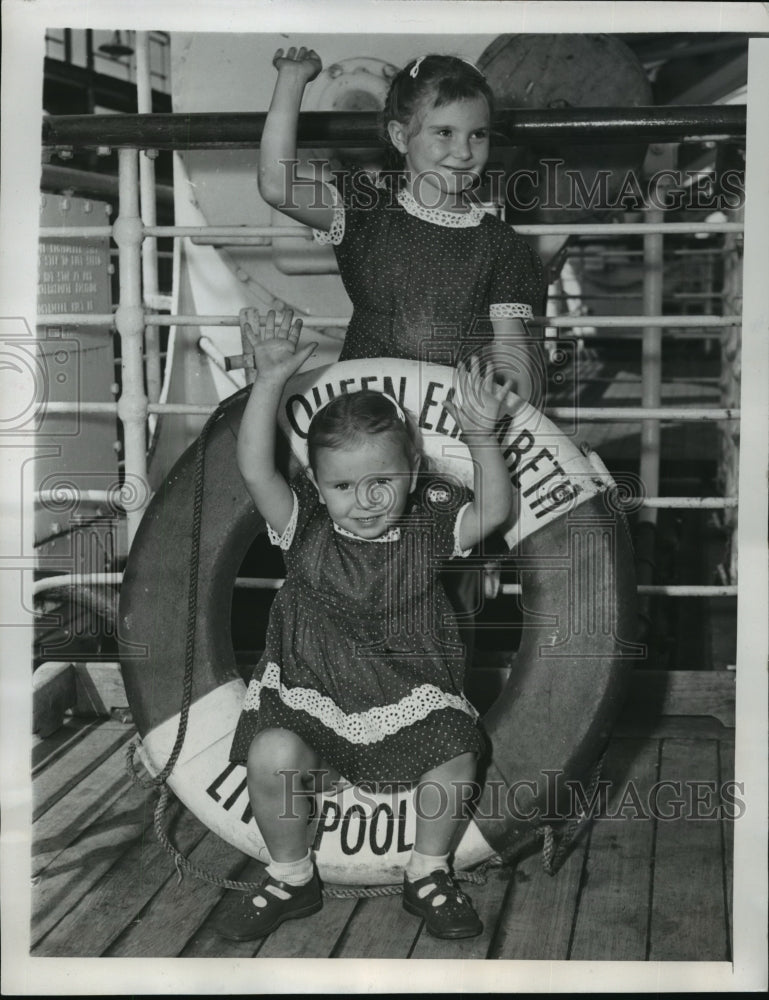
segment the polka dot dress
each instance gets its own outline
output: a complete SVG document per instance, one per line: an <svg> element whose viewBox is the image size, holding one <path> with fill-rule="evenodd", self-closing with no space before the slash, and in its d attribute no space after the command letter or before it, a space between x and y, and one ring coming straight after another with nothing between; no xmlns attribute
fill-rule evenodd
<svg viewBox="0 0 769 1000"><path fill-rule="evenodd" d="M455 529L470 496L466 490L436 481L419 483L410 508L390 532L377 540L360 539L334 526L311 484L302 475L291 483L295 498L294 515L282 538L270 537L284 549L286 580L271 607L265 650L251 680L232 744L230 760L245 764L253 736L262 729L280 727L293 731L350 781L382 784L413 782L430 769L467 751L481 753L483 745L475 711L463 694L464 651L448 600L438 577L447 557L458 554Z"/></svg>
<svg viewBox="0 0 769 1000"><path fill-rule="evenodd" d="M535 251L508 225L476 206L470 212L461 214L422 208L408 192L370 186L361 189L350 183L343 197L334 189L337 206L330 232L314 231L317 242L333 244L343 284L355 308L339 360L391 356L456 365L460 359L460 345L471 342L473 347L487 343L493 336L489 316L517 316L525 319L541 312L545 286L541 261Z"/></svg>

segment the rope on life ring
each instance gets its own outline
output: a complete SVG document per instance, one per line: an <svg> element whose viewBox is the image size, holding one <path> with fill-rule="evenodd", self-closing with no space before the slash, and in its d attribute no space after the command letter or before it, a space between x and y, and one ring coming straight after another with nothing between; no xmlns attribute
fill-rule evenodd
<svg viewBox="0 0 769 1000"><path fill-rule="evenodd" d="M242 484L230 483L233 469L226 463L233 461L229 455L222 456L222 452L232 448L232 443L236 436L236 423L245 401L244 390L223 403L208 421L197 441L179 461L166 482L153 501L153 510L140 528L145 534L137 538L132 553L134 558L130 559L121 593L121 633L123 649L121 655L130 703L137 716L139 730L144 738L142 753L145 764L149 761L148 770L155 775L151 780L142 783L161 787L161 793L155 813L155 826L159 839L165 848L173 855L179 876L185 871L218 885L244 890L251 888L251 884L222 879L217 876L213 876L193 865L176 850L167 837L163 829L163 816L168 800L168 787L166 783L170 777L177 783L171 786L176 795L213 830L240 848L244 849L237 837L241 836L242 824L239 830L232 829L232 813L227 814L226 820L231 826L222 829L218 811L212 824L209 820L211 814L204 811L212 804L203 794L206 785L210 779L211 767L221 768L221 764L217 765L204 761L209 771L190 769L190 758L194 764L201 759L210 758L215 746L221 746L223 742L229 743L229 738L219 734L224 733L221 720L217 721L216 706L224 704L218 696L223 696L224 687L230 689L227 695L229 703L225 705L225 713L232 710L232 686L226 664L219 670L225 657L221 641L222 616L221 612L222 592L226 589L229 579L234 580L235 571L233 569L231 578L227 578L227 570L222 570L221 565L226 560L216 547L223 544L228 547L227 558L232 562L232 550L237 549L242 554L243 546L248 540L244 535L243 522L251 517L243 509L243 498L237 495L237 490L242 488ZM593 647L583 645L581 654L577 654L576 665L583 676L575 678L581 683L577 685L583 693L576 696L583 699L581 703L577 704L579 724L567 721L571 718L571 705L561 703L561 711L567 710L558 729L556 740L566 744L563 751L557 750L556 758L567 762L567 774L582 774L589 777L588 801L593 801L593 792L597 784L599 772L594 763L605 743L606 736L612 719L620 702L619 689L622 685L620 676L624 671L624 665L616 658L614 646L611 646L609 660L606 651L598 651L598 660L586 670L584 649L592 651ZM465 868L475 868L475 871L459 871L459 877L469 881L483 881L486 871L492 867L499 867L521 850L524 845L532 843L540 837L543 841L543 862L546 871L554 875L567 855L569 847L589 816L581 816L573 817L561 837L557 836L552 826L543 820L538 824L527 824L525 833L520 829L510 829L508 820L502 819L491 832L492 836L487 836L486 828L493 824L486 823L482 832L484 839L482 853L479 854L477 844L471 841L470 848L464 847L462 857L458 862ZM380 863L372 856L370 861L353 858L348 870L348 862L342 857L337 861L332 855L330 869L331 877L324 880L333 882L337 881L366 882L370 879L374 882L379 881L394 882L395 871L391 868L383 868L373 871L371 865ZM492 720L491 726L496 728L497 736L502 731L502 760L493 759L496 769L494 773L513 775L508 780L508 784L516 776L510 769L509 751L504 733L521 725L528 730L537 746L538 720L534 717L527 722L525 718L517 717L515 722L503 715L501 731L499 718ZM340 384L346 384L352 380L344 378L355 368L361 369L361 364L349 362L324 370L321 374L309 373L314 379L307 379L299 385L300 393L294 392L293 399L298 399L303 387L305 391L304 400L312 399L317 387L313 388L313 380L318 380L321 386L329 387L331 377L340 379ZM214 718L207 714L203 718L203 728L213 730L213 735L204 734L206 739L215 740L200 750L201 736L201 716L197 715L196 738L189 752L184 746L191 710L201 712L211 709L210 694L205 693L217 684L225 686L214 691ZM214 506L211 511L213 531L206 534L204 544L207 571L203 582L208 584L208 591L199 589L202 585L199 577L200 563L199 556L203 539L201 534L202 528L204 498L207 489L214 491L210 494L214 499ZM528 560L530 565L538 559L536 552L549 554L551 559L559 545L562 549L563 538L559 537L558 543L548 541L549 535L542 535L542 530L534 523L533 545L530 552L524 554L524 563ZM146 628L146 638L150 640L154 639L155 644L150 657L149 667L161 669L141 669L141 664L131 663L131 647L139 644L129 641L135 637L141 638L143 628ZM623 570L624 578L614 588L619 594L612 593L608 595L609 604L616 603L622 612L620 616L624 622L620 631L625 628L629 619L627 612L631 578ZM180 628L182 624L172 612L184 598L174 591L174 584L186 578L189 615L184 625L183 642ZM172 694L173 677L178 677L178 670L174 673L173 663L180 663L182 646L184 651L184 666L182 682L182 705L178 717L168 701L177 702L178 694ZM520 696L527 707L523 711L531 711L533 706L535 717L537 710L536 702L531 701L531 692L527 687L531 688L531 677L527 679L524 668L524 676L517 681L519 689L517 692L515 706ZM428 398L438 384L441 378L446 379L448 370L429 364L424 371L420 371L419 377L415 376L416 381L422 379L425 373L434 380L429 382ZM382 377L382 367L387 372L387 364L379 359L376 369L371 365L363 366L363 371L358 371L358 377L370 380ZM538 663L536 650L532 652L531 642L524 657L527 666L532 669L535 680L543 666L547 671L547 662ZM215 457L213 472L207 477L210 481L207 486L205 463L206 451L210 435L216 429L216 441L211 446L211 455ZM624 523L617 531L617 545L622 565L628 564L628 560L624 558L628 544ZM534 590L529 592L534 603L530 606L535 609L541 604L543 590L539 578L534 573L530 578L533 582ZM328 894L333 895L340 892L344 895L353 895L361 892L365 895L376 895L389 894L389 890L378 889L374 890L345 889L341 890L327 890ZM609 483L603 482L601 488L596 490L596 495L582 509L587 511L588 520L595 515L596 508L594 500L601 500L600 493L608 487ZM168 579L162 578L160 591L153 594L151 584L158 579L158 565L168 572ZM566 446L576 452L576 448L568 442L560 442L563 446L559 454L565 466L568 453ZM185 568L178 557L185 558L183 540L185 535L190 546L188 564ZM129 770L136 776L136 768L133 755L136 751L135 744L130 751ZM204 618L200 620L198 600L201 593L205 598L206 604L203 612ZM397 370L392 362L389 371L409 370L408 363L397 361ZM547 633L548 645L557 645L558 631ZM196 658L200 663L200 668L206 676L196 679L194 673ZM192 499L192 532L189 531L188 507L190 498ZM185 758L179 765L183 773L178 778L174 772L181 754ZM520 765L531 769L535 766L534 761L540 760L536 751L532 761ZM168 554L168 565L164 564L164 551L158 549L163 545L167 546ZM195 641L197 627L198 642L202 640L203 648L198 654ZM344 809L344 800L337 810L336 828L339 825L340 810ZM207 789L210 798L216 798L215 790L212 786ZM232 786L227 787L228 803L235 797L231 794ZM252 853L254 843L250 843L245 849L245 853ZM162 729L162 739L158 742L156 733ZM147 736L151 736L154 741L148 748ZM331 822L325 827L327 831L335 828ZM334 841L334 837L327 833L325 839ZM595 483L595 469L589 473ZM605 505L609 497L605 496L601 502ZM511 705L510 698L506 698L505 705ZM201 807L201 797L203 798L202 813L197 810ZM174 497L181 498L178 503L174 504ZM534 636L542 636L535 628ZM540 739L539 745L546 749L547 744L542 744ZM173 690L178 691L178 679ZM372 838L374 823L372 818L371 826ZM608 673L605 668L604 660L608 663ZM357 859L359 863L356 870L354 863ZM218 628L212 628L212 623L218 624ZM162 747L171 747L170 753ZM403 850L399 840L398 851ZM516 706L512 713L520 712ZM547 752L542 755L551 760ZM364 877L351 877L362 873ZM234 528L228 519L231 515ZM584 457L580 456L580 462L585 462ZM368 373L376 370L376 376ZM588 475L587 471L583 470L582 475ZM556 524L556 533L561 530ZM536 624L537 614L536 609L534 613ZM535 449L531 449L531 455L535 454ZM389 822L393 822L392 811ZM199 787L202 779L204 788ZM544 543L536 541L545 538ZM431 416L434 420L437 411ZM533 436L525 431L529 438ZM520 436L514 440L520 442ZM226 516L222 517L222 512L226 512ZM215 564L212 569L212 557ZM242 681L238 680L242 690ZM210 751L204 748L210 745ZM221 755L221 749L215 752ZM444 444L449 440L444 437ZM563 605L563 598L558 599ZM493 713L488 713L488 720ZM246 823L245 816L241 823ZM544 589L549 593L550 587ZM597 663L604 664L598 668ZM503 707L501 711L510 710ZM187 456L193 459L192 464ZM498 698L497 707L501 704ZM535 498L536 504L541 502ZM211 635L219 637L211 639ZM165 609L166 617L162 616ZM249 526L248 531L254 531ZM586 686L589 681L592 686ZM364 822L361 818L361 828ZM351 851L345 851L348 856ZM519 443L518 448L524 447ZM218 532L215 528L219 524ZM402 801L400 805L407 805Z"/></svg>
<svg viewBox="0 0 769 1000"><path fill-rule="evenodd" d="M185 871L200 880L218 887L246 892L256 891L261 887L261 883L228 879L195 864L173 844L163 822L171 793L164 778L162 783L155 778L148 782L139 775L135 768L135 755L139 744L134 741L128 747L126 753L128 770L133 780L145 787L160 785L160 792L153 817L153 825L158 841L172 857L181 884ZM542 854L543 869L549 876L555 876L561 868L576 837L590 817L586 814L570 824L565 833L556 841L552 826L545 824L538 830L543 839ZM385 886L346 888L337 886L332 889L325 886L322 891L325 898L370 898L402 894L402 883ZM494 855L473 871L454 871L454 879L478 885L486 885L486 874L492 867L501 870L509 865L518 850ZM587 797L591 799L599 780L603 762L602 756L595 768Z"/></svg>
<svg viewBox="0 0 769 1000"><path fill-rule="evenodd" d="M222 407L218 407L208 419L197 438L196 447L192 528L192 541L189 576L187 627L185 650L185 659L180 716L176 738L169 758L158 774L146 778L140 775L135 766L135 755L139 747L138 741L132 741L127 748L127 766L132 779L144 787L164 786L179 757L186 734L192 695L192 683L194 667L194 644L198 605L197 592L199 568L200 536L202 524L203 492L205 465L205 449L210 429L222 414Z"/></svg>

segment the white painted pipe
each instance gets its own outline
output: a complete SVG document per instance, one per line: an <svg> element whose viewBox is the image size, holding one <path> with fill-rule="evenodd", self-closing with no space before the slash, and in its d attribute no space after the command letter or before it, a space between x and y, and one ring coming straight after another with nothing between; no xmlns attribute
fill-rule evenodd
<svg viewBox="0 0 769 1000"><path fill-rule="evenodd" d="M36 595L47 590L70 586L89 585L119 585L122 581L122 573L94 573L63 575L44 578L33 583L31 592ZM712 597L737 596L737 586L661 585L638 586L638 593L645 596L662 595L677 597ZM277 590L283 586L284 580L279 578L239 578L235 580L235 587L246 589ZM521 586L517 584L504 584L499 588L502 595L521 594Z"/></svg>
<svg viewBox="0 0 769 1000"><path fill-rule="evenodd" d="M664 316L600 316L578 317L577 316L536 317L529 322L533 325L549 325L566 328L584 325L587 319L591 325L600 328L643 327L649 325L684 328L701 327L715 328L740 324L742 318L737 315L714 316L710 315ZM154 315L146 318L160 325L201 326L239 326L238 316L229 315ZM319 327L346 327L350 321L349 317L308 315L299 317L306 326Z"/></svg>
<svg viewBox="0 0 769 1000"><path fill-rule="evenodd" d="M108 502L112 505L120 504L119 491L113 491L90 489L83 489L72 487L63 484L55 489L39 490L34 493L34 501L44 504L60 504L70 501Z"/></svg>
<svg viewBox="0 0 769 1000"><path fill-rule="evenodd" d="M742 223L717 223L693 222L691 223L667 223L651 225L644 223L601 223L579 224L521 224L514 227L516 232L522 235L558 234L563 235L644 235L650 232L657 232L672 235L688 235L711 232L715 233L740 232L743 228Z"/></svg>
<svg viewBox="0 0 769 1000"><path fill-rule="evenodd" d="M674 497L646 496L641 502L640 506L649 508L662 509L720 509L735 508L739 505L736 497ZM119 495L112 491L89 489L72 489L72 495L75 499L96 502L109 502L114 505L120 503ZM60 502L64 499L64 492L68 487L63 486L55 490L40 490L35 492L34 500L41 503Z"/></svg>
<svg viewBox="0 0 769 1000"><path fill-rule="evenodd" d="M584 324L587 319L591 326L598 328L610 328L632 327L639 328L650 326L671 328L714 327L740 325L742 318L738 315L715 316L711 315L688 315L684 316L664 315L624 316L599 316L591 315L587 317L560 316L537 318L530 322L537 323L541 322L558 327L571 327ZM309 319L304 321L310 323Z"/></svg>
<svg viewBox="0 0 769 1000"><path fill-rule="evenodd" d="M645 497L642 503L643 507L663 509L717 509L736 508L739 500L735 497L722 498L718 497Z"/></svg>
<svg viewBox="0 0 769 1000"><path fill-rule="evenodd" d="M703 222L663 223L652 226L642 223L524 224L514 226L517 233L524 235L556 234L569 235L642 235L648 232L664 232L670 234L686 235L711 232L717 233L742 232L744 226L740 223L709 223ZM294 227L264 226L158 226L146 231L155 236L189 237L194 236L244 237L251 236L287 237L312 239L311 232Z"/></svg>
<svg viewBox="0 0 769 1000"><path fill-rule="evenodd" d="M92 327L113 326L115 322L115 313L101 314L94 313L88 314L71 314L60 313L56 314L43 314L36 317L36 326L75 326L86 329Z"/></svg>
<svg viewBox="0 0 769 1000"><path fill-rule="evenodd" d="M553 419L573 420L576 416L581 420L592 422L634 422L644 420L663 420L689 422L728 420L740 419L739 409L717 408L706 408L662 407L646 409L642 407L548 407L543 411Z"/></svg>
<svg viewBox="0 0 769 1000"><path fill-rule="evenodd" d="M260 247L271 246L273 242L272 238L268 236L233 236L227 237L208 236L204 237L191 237L190 242L194 245L221 247ZM297 231L297 238L307 239L307 236L301 231Z"/></svg>
<svg viewBox="0 0 769 1000"><path fill-rule="evenodd" d="M198 346L224 374L230 383L237 389L241 389L246 382L242 379L238 379L225 367L225 357L222 353L210 339L204 336L198 339Z"/></svg>
<svg viewBox="0 0 769 1000"><path fill-rule="evenodd" d="M252 226L238 225L233 226L217 225L208 226L154 226L145 228L145 234L158 237L190 238L194 237L226 239L232 237L238 239L247 237L266 238L295 238L313 241L312 231L306 227L259 225Z"/></svg>
<svg viewBox="0 0 769 1000"><path fill-rule="evenodd" d="M704 222L652 224L640 223L529 224L515 225L515 231L523 235L557 234L562 235L644 235L651 232L658 232L670 235L689 235L701 233L739 233L743 231L743 224L735 222L710 223ZM296 227L278 226L153 226L144 228L145 236L162 237L198 237L213 238L242 237L298 238L312 240L312 235L309 230ZM67 227L45 227L40 230L40 238L112 235L109 227L93 227L71 226Z"/></svg>
<svg viewBox="0 0 769 1000"><path fill-rule="evenodd" d="M121 339L122 392L117 404L118 415L124 425L125 473L136 477L145 484L147 480L146 447L147 407L148 401L144 391L143 339L144 329L144 312L142 304L140 250L142 239L142 225L139 213L138 182L138 152L131 149L119 149L119 188L120 198L119 215L114 224L114 237L120 252L120 303L115 316L117 329ZM130 546L143 513L142 509L127 511L128 542Z"/></svg>
<svg viewBox="0 0 769 1000"><path fill-rule="evenodd" d="M114 573L95 573L60 575L40 579L33 582L32 591L33 597L48 590L64 587L71 587L85 585L119 585L122 581L122 572Z"/></svg>
<svg viewBox="0 0 769 1000"><path fill-rule="evenodd" d="M285 581L281 578L266 578L246 577L248 578L237 577L235 583L236 587L242 589L271 590L277 590L281 588Z"/></svg>
<svg viewBox="0 0 769 1000"><path fill-rule="evenodd" d="M74 315L62 314L53 314L38 317L37 326L78 326L85 332L98 326L114 325L114 317L109 315L93 315L84 319ZM709 340L716 336L726 335L737 322L728 326L707 324L704 329L686 327L663 330L665 336L678 341L694 341ZM344 329L350 320L333 317L308 317L305 321L307 326L316 328L323 329L324 334L331 339L343 341L345 336ZM612 328L611 339L636 340L642 339L642 331L634 327L626 328ZM180 317L186 321L179 326L197 326L202 325L223 326L237 326L234 321L215 323L204 323L207 317L189 317ZM607 337L594 328L589 329L577 327L580 339L593 339ZM573 334L567 328L565 333L559 335L557 331L548 339L554 341L572 338ZM153 317L159 326L175 324L165 322L179 317L161 316ZM213 317L217 319L227 319L224 317Z"/></svg>
<svg viewBox="0 0 769 1000"><path fill-rule="evenodd" d="M139 154L139 172L141 215L146 237L141 244L143 291L145 304L158 294L157 239L153 236L146 236L147 229L156 226L155 150L142 150ZM152 97L149 46L149 32L137 30L135 37L137 92L137 113L152 113ZM146 390L149 402L157 402L160 396L161 386L160 344L158 326L148 323L144 330Z"/></svg>
<svg viewBox="0 0 769 1000"><path fill-rule="evenodd" d="M66 238L88 237L99 238L112 238L113 226L63 226L61 227L41 227L38 231L39 235L39 239Z"/></svg>
<svg viewBox="0 0 769 1000"><path fill-rule="evenodd" d="M148 294L145 288L144 295L144 300L145 304L148 309L158 309L169 310L172 308L173 296L171 295L157 293L155 294Z"/></svg>
<svg viewBox="0 0 769 1000"><path fill-rule="evenodd" d="M578 409L579 418L591 422L636 422L650 419L686 422L698 422L740 419L739 409L664 407L647 410L639 407L594 407ZM120 413L120 403L78 402L50 402L45 405L44 412L51 414L79 413L83 414ZM145 410L149 413L196 415L210 415L216 408L216 404L199 404L167 403L147 404L145 396ZM573 420L575 413L574 407L547 407L543 412L551 418Z"/></svg>
<svg viewBox="0 0 769 1000"><path fill-rule="evenodd" d="M636 592L641 596L700 597L726 597L737 596L737 586L666 585L639 585ZM500 588L500 592L504 594L517 594L522 592L519 584L503 584Z"/></svg>
<svg viewBox="0 0 769 1000"><path fill-rule="evenodd" d="M641 402L645 409L659 409L662 398L662 331L658 325L650 323L643 326L641 368ZM643 311L646 316L652 317L661 314L663 303L663 237L661 233L648 231L644 236ZM640 477L647 493L656 495L659 491L660 425L658 421L646 420L641 426L640 449ZM644 212L647 221L652 225L661 221L663 217L662 209L650 208ZM649 508L641 515L641 519L656 525L657 517L655 509Z"/></svg>
<svg viewBox="0 0 769 1000"><path fill-rule="evenodd" d="M578 409L579 418L589 422L636 422L650 419L686 422L698 422L740 419L739 409L664 407L647 410L639 407L594 407ZM76 413L92 414L120 412L120 403L64 402L53 402L45 404L45 413L56 414ZM210 415L217 407L213 404L160 404L145 404L145 410L149 413L196 415ZM543 412L550 417L557 419L573 420L575 415L574 407L548 407Z"/></svg>
<svg viewBox="0 0 769 1000"><path fill-rule="evenodd" d="M720 509L735 508L739 505L736 497L671 497L647 496L641 502L640 506L649 508L662 509ZM90 489L72 489L72 498L93 502L108 502L113 505L120 503L119 494L110 491ZM65 497L66 485L56 490L40 490L35 492L34 497L35 502L46 503L61 502Z"/></svg>
<svg viewBox="0 0 769 1000"><path fill-rule="evenodd" d="M566 248L566 257L576 257L582 260L603 260L609 258L643 257L643 249L618 248L612 247L599 247L592 244L575 244ZM714 248L700 247L689 248L669 249L665 252L667 256L679 256L703 258L720 257L724 254L722 248Z"/></svg>
<svg viewBox="0 0 769 1000"><path fill-rule="evenodd" d="M41 413L46 415L51 414L62 414L77 413L83 415L106 414L118 414L118 402L60 401L46 402L41 409Z"/></svg>
<svg viewBox="0 0 769 1000"><path fill-rule="evenodd" d="M558 225L543 223L516 226L514 230L524 236L536 236L547 234L570 236L643 236L647 233L666 233L670 236L684 236L699 233L741 233L744 229L742 222L667 222L656 225L648 225L644 222L584 222ZM312 232L293 226L147 226L144 230L144 236L160 236L189 237L194 236L227 238L231 236L241 238L250 236L278 238L283 237L312 240ZM66 226L62 227L46 226L40 230L40 239L58 236L111 236L110 226Z"/></svg>

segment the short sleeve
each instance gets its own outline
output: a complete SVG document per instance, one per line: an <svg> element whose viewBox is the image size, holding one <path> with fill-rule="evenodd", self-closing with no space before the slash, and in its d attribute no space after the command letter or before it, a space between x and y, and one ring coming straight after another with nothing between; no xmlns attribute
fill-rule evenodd
<svg viewBox="0 0 769 1000"><path fill-rule="evenodd" d="M288 523L282 534L278 534L268 522L266 526L268 538L271 544L278 546L281 550L286 551L289 549L293 540L296 528L298 515L298 498L292 487L292 493L293 501L292 512Z"/></svg>
<svg viewBox="0 0 769 1000"><path fill-rule="evenodd" d="M317 492L314 486L304 474L299 474L291 480L289 485L293 495L293 504L292 513L285 529L280 536L268 523L267 532L269 541L280 548L284 553L289 550L295 538L302 533L307 524L321 510Z"/></svg>
<svg viewBox="0 0 769 1000"><path fill-rule="evenodd" d="M457 481L444 477L431 479L420 488L419 508L431 521L432 555L441 559L468 556L471 550L462 550L459 544L459 530L463 515L473 499L473 493Z"/></svg>
<svg viewBox="0 0 769 1000"><path fill-rule="evenodd" d="M334 207L332 222L329 231L312 229L313 238L317 244L324 246L328 245L337 246L342 242L345 233L346 207L341 194L334 185L324 182L325 186L332 196Z"/></svg>
<svg viewBox="0 0 769 1000"><path fill-rule="evenodd" d="M542 262L537 252L509 227L505 227L489 290L489 314L492 319L509 317L527 319L542 313L546 287Z"/></svg>
<svg viewBox="0 0 769 1000"><path fill-rule="evenodd" d="M471 548L463 549L460 543L460 533L463 516L471 505L471 501L469 499L459 510L455 519L453 536L454 540L454 547L451 554L452 557L457 557L466 558L472 550Z"/></svg>
<svg viewBox="0 0 769 1000"><path fill-rule="evenodd" d="M367 171L352 171L343 173L337 176L337 185L324 182L333 200L334 212L329 232L313 229L313 237L319 245L331 245L336 249L349 243L350 239L370 225L374 211L387 201L387 193Z"/></svg>

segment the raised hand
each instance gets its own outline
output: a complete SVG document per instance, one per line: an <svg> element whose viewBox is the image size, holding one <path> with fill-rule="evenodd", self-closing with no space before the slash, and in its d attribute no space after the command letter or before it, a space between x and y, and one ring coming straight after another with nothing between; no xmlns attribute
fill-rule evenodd
<svg viewBox="0 0 769 1000"><path fill-rule="evenodd" d="M322 70L322 62L316 51L302 46L298 48L292 46L284 53L282 48L278 49L273 57L273 64L280 74L293 73L306 83L316 78Z"/></svg>
<svg viewBox="0 0 769 1000"><path fill-rule="evenodd" d="M275 463L275 431L281 397L286 383L308 358L318 344L311 343L297 350L302 324L302 319L294 320L292 310L285 309L277 329L275 310L269 310L262 327L258 311L247 307L239 312L242 339L252 350L257 371L238 430L237 457L239 470L258 510L273 529L281 535L290 521L293 502L291 490Z"/></svg>
<svg viewBox="0 0 769 1000"><path fill-rule="evenodd" d="M303 323L301 318L294 319L292 310L285 309L279 325L276 329L276 315L274 310L268 311L262 328L258 311L250 306L240 310L239 317L242 337L254 355L254 365L256 372L256 381L262 384L278 384L282 386L301 366L310 357L318 343L312 342L298 350L298 343Z"/></svg>
<svg viewBox="0 0 769 1000"><path fill-rule="evenodd" d="M457 370L457 381L452 401L444 401L443 406L455 420L463 434L487 436L492 434L496 423L513 386L514 377L505 378L500 384L496 380L493 365L489 365L484 373L481 369L480 357L476 354L470 357L466 365L460 366Z"/></svg>
<svg viewBox="0 0 769 1000"><path fill-rule="evenodd" d="M467 364L458 368L453 400L444 402L444 406L458 424L473 461L473 499L462 518L458 530L459 545L463 549L471 548L509 520L513 509L513 497L509 475L495 432L495 427L501 412L518 399L509 391L514 379L508 376L501 383L497 383L494 365L490 361L483 372L479 355L472 355Z"/></svg>

